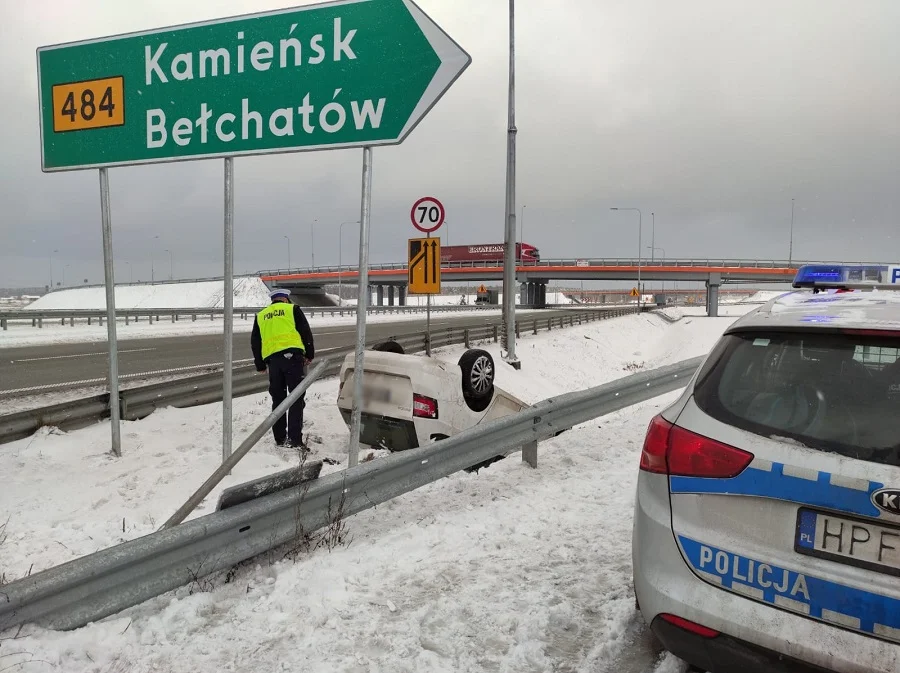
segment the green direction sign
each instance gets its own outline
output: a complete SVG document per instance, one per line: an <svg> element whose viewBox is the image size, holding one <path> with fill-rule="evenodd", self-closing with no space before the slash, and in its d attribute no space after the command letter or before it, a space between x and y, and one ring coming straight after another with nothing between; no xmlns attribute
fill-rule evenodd
<svg viewBox="0 0 900 673"><path fill-rule="evenodd" d="M43 172L218 157L392 144L402 141L472 61L469 55L436 25L412 0L342 0L327 3L42 48L37 50Z"/></svg>

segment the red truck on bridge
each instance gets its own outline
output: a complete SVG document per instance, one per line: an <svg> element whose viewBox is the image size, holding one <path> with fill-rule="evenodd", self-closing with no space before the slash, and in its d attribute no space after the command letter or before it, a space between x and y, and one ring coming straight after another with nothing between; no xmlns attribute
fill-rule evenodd
<svg viewBox="0 0 900 673"><path fill-rule="evenodd" d="M504 258L504 243L496 244L481 244L450 246L442 246L441 251L441 262L494 261L502 262ZM539 261L540 257L538 249L532 245L525 243L516 243L516 260L521 261Z"/></svg>

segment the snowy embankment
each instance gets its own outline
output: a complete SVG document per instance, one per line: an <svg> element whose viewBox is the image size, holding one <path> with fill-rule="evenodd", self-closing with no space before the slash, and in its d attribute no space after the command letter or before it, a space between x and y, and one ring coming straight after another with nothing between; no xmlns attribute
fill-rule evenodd
<svg viewBox="0 0 900 673"><path fill-rule="evenodd" d="M115 289L115 301L117 309L168 308L224 308L224 281L199 281L187 283L159 283L151 285L117 285ZM27 306L27 310L78 309L106 310L105 288L99 287L65 289L49 293ZM233 279L233 306L238 307L263 307L269 303L268 288L259 277L242 277Z"/></svg>
<svg viewBox="0 0 900 673"><path fill-rule="evenodd" d="M23 671L153 671L208 673L220 671L549 671L676 672L684 669L673 657L660 658L635 609L630 583L630 532L639 451L648 420L678 394L673 393L577 427L539 446L539 469L524 467L516 454L476 474L458 473L349 519L351 545L301 554L295 559L272 554L239 568L228 583L203 581L73 632L59 633L29 627L3 645L4 663ZM0 472L7 476L0 503L9 538L0 549L0 567L9 580L155 530L215 468L220 459L221 403L186 410L164 409L141 421L123 423L123 458L109 457L107 423L68 434L49 431L0 447ZM631 316L520 339L521 372L501 364L497 345L486 345L498 363L497 384L529 403L705 353L741 310L734 308L730 317L707 319L685 308L674 325L655 315ZM312 385L305 415L315 458L330 457L345 462L348 433L336 410L337 380L329 379ZM229 486L288 466L292 457L277 450L269 434L221 486ZM235 446L269 413L267 395L235 399ZM437 356L455 363L463 348L442 349ZM212 511L219 491L210 495L195 516Z"/></svg>

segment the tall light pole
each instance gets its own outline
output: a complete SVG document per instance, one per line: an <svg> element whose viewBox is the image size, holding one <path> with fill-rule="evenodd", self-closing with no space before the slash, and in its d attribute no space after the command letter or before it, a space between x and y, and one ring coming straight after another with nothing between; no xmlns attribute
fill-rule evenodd
<svg viewBox="0 0 900 673"><path fill-rule="evenodd" d="M171 250L167 249L164 252L168 253L170 257L170 268L169 281L173 280L173 265L174 267L173 258L173 254Z"/></svg>
<svg viewBox="0 0 900 673"><path fill-rule="evenodd" d="M790 232L789 255L789 268L792 264L792 250L793 240L794 218L794 197L791 200L791 219Z"/></svg>
<svg viewBox="0 0 900 673"><path fill-rule="evenodd" d="M521 369L521 363L515 355L515 325L516 315L515 280L516 262L515 258L516 218L515 200L516 196L516 137L517 129L515 123L515 23L514 0L509 0L509 69L506 193L505 247L503 284L503 315L506 355L505 361L515 369Z"/></svg>
<svg viewBox="0 0 900 673"><path fill-rule="evenodd" d="M342 229L345 224L359 224L359 220L355 221L350 221L342 222L339 226L339 269L338 273L339 281L339 305L342 305ZM362 292L363 288L359 288L358 291ZM369 291L367 287L365 291Z"/></svg>
<svg viewBox="0 0 900 673"><path fill-rule="evenodd" d="M310 225L311 245L311 268L313 269L315 268L314 245L314 227L317 222L317 219L314 219L313 223Z"/></svg>
<svg viewBox="0 0 900 673"><path fill-rule="evenodd" d="M52 292L53 284L53 254L57 254L59 250L53 250L50 256L49 265L50 269L50 287Z"/></svg>
<svg viewBox="0 0 900 673"><path fill-rule="evenodd" d="M664 248L651 245L652 246L647 246L651 249L651 253L655 252L655 250L659 250L662 251L664 260L666 257L666 253ZM664 285L665 281L663 279L661 282L661 288L664 292Z"/></svg>
<svg viewBox="0 0 900 673"><path fill-rule="evenodd" d="M291 264L290 242L290 237L286 235L282 236L287 240L288 266L288 270L290 270Z"/></svg>
<svg viewBox="0 0 900 673"><path fill-rule="evenodd" d="M638 308L640 313L642 298L641 276L642 256L641 258L642 250L642 214L639 208L630 207L628 208L619 208L615 207L610 210L617 211L637 211L639 215L638 242Z"/></svg>

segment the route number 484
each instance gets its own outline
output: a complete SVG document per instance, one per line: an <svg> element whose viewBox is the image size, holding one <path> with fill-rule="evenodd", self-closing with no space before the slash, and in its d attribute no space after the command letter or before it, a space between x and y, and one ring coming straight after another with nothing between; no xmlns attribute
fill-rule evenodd
<svg viewBox="0 0 900 673"><path fill-rule="evenodd" d="M53 86L52 96L53 102L54 132L64 132L106 127L120 126L124 124L124 82L122 77L113 77Z"/></svg>
<svg viewBox="0 0 900 673"><path fill-rule="evenodd" d="M107 112L107 116L112 118L115 108L113 98L112 87L108 86L103 93L98 105L95 101L95 95L93 90L87 88L82 90L80 98L80 107L76 108L75 95L74 91L69 91L61 110L62 115L68 116L71 122L75 121L76 117L79 116L86 121L91 121L98 112Z"/></svg>

